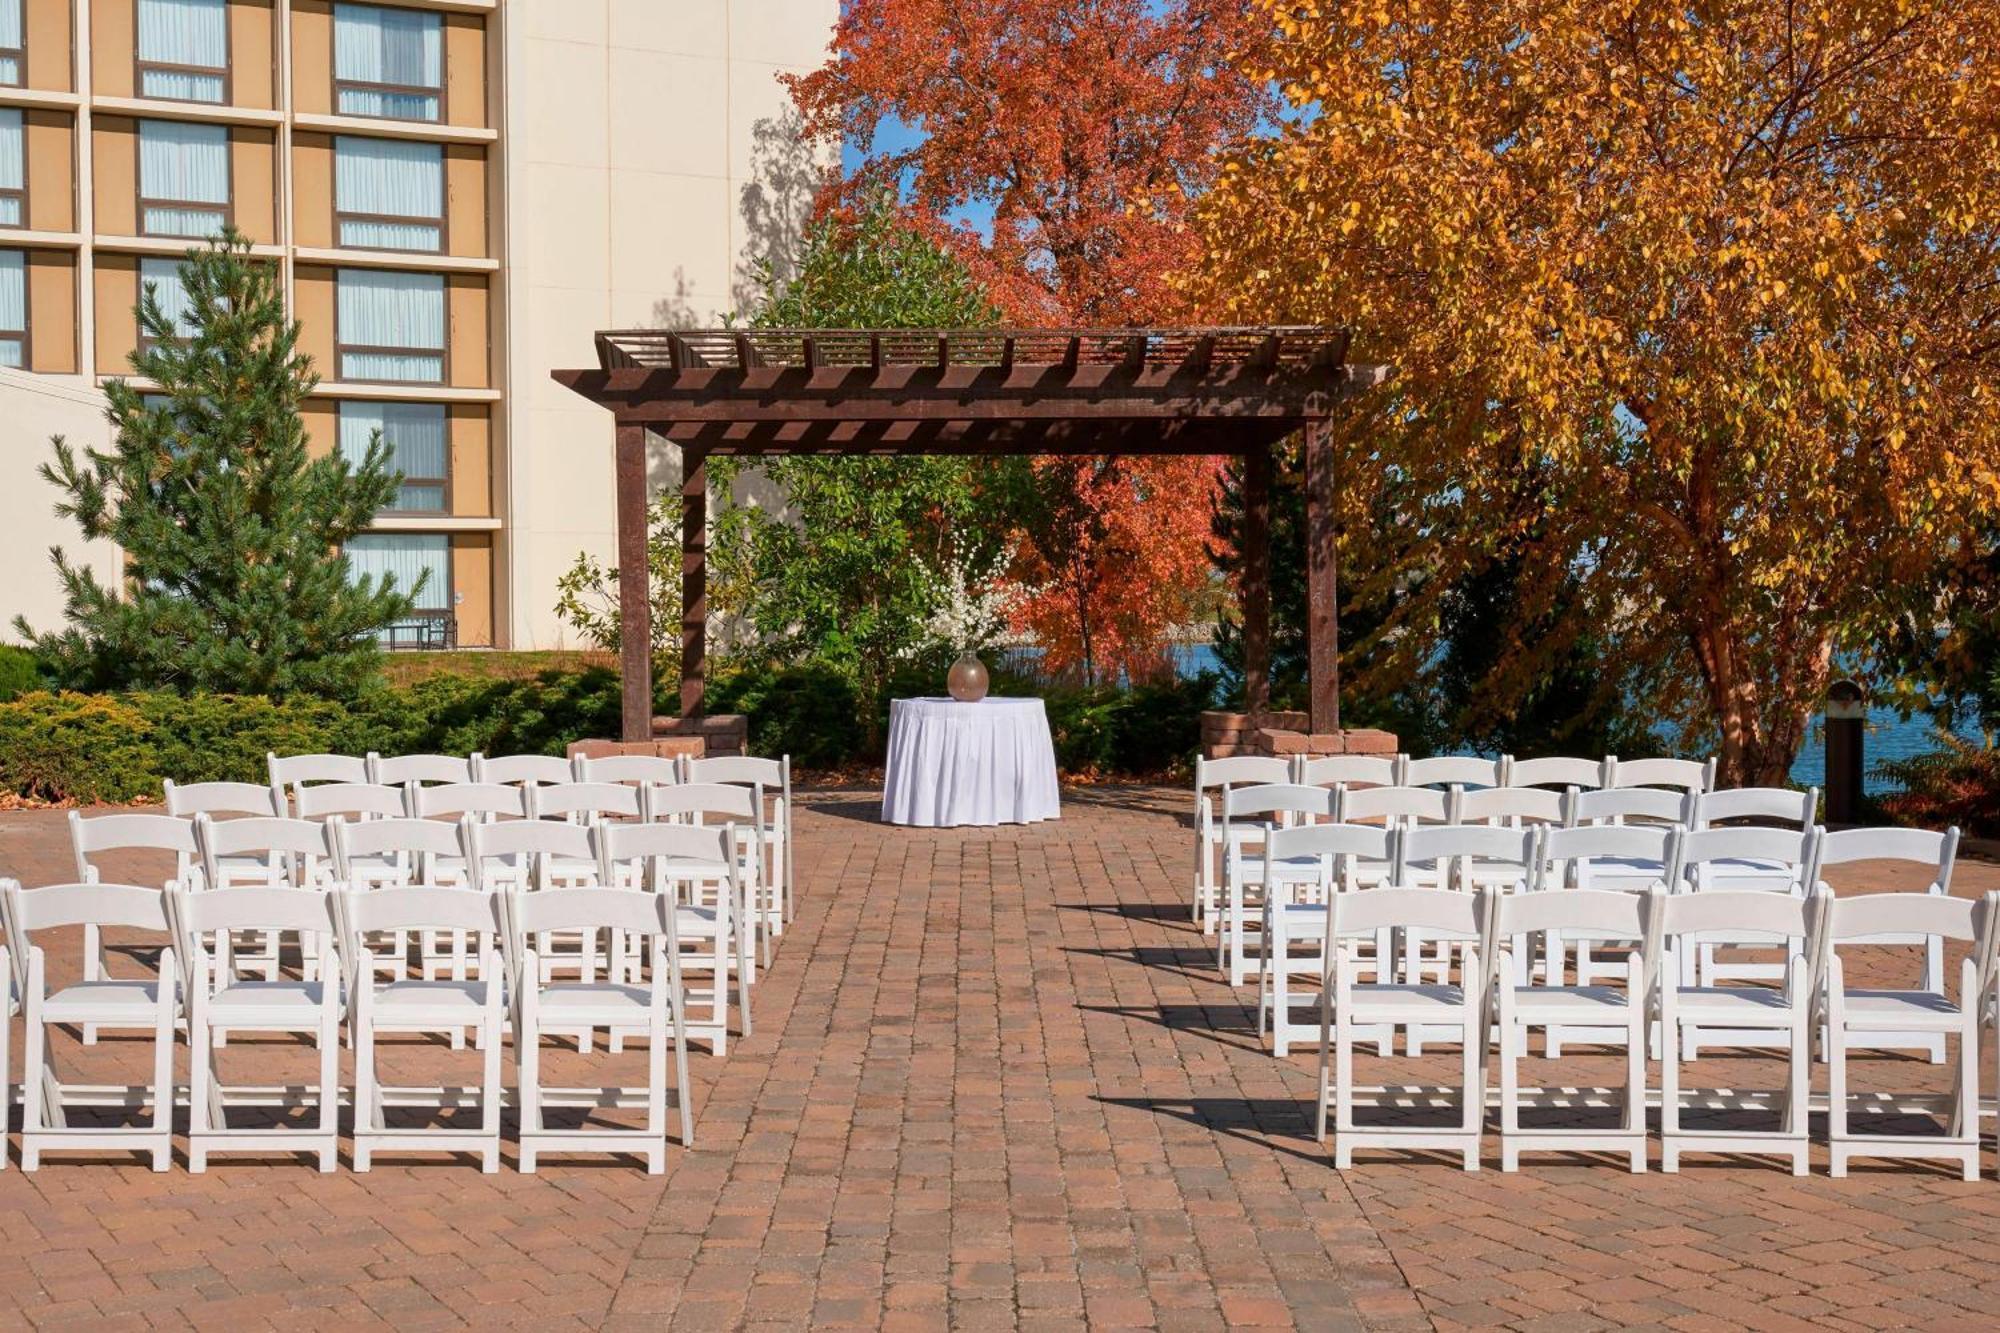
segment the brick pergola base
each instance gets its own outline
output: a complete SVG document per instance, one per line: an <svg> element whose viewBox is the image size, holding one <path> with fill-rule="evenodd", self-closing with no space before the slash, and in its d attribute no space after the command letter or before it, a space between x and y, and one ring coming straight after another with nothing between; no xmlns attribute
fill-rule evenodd
<svg viewBox="0 0 2000 1333"><path fill-rule="evenodd" d="M1206 711L1201 714L1201 749L1205 758L1216 759L1239 755L1324 757L1334 755L1394 755L1398 749L1398 736L1378 729L1353 729L1311 733L1309 715L1302 711L1270 711L1253 714L1224 711Z"/></svg>

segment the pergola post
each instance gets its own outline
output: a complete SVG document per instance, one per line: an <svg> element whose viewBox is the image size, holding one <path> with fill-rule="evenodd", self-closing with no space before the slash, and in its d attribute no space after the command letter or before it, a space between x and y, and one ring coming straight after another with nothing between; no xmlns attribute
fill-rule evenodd
<svg viewBox="0 0 2000 1333"><path fill-rule="evenodd" d="M681 556L682 588L680 713L684 719L702 716L705 704L706 600L706 454L688 447L684 450L681 508Z"/></svg>
<svg viewBox="0 0 2000 1333"><path fill-rule="evenodd" d="M1270 625L1270 571L1269 534L1272 457L1269 445L1259 443L1244 454L1243 491L1243 525L1241 535L1239 596L1243 628L1243 688L1245 713L1255 717L1269 710Z"/></svg>
<svg viewBox="0 0 2000 1333"><path fill-rule="evenodd" d="M647 545L646 429L643 425L621 424L615 430L615 473L622 693L621 738L628 743L650 740L652 704L651 637L651 606Z"/></svg>
<svg viewBox="0 0 2000 1333"><path fill-rule="evenodd" d="M1306 426L1304 469L1308 599L1309 713L1311 733L1323 734L1341 730L1339 698L1339 653L1335 465L1330 431L1325 421L1313 421Z"/></svg>

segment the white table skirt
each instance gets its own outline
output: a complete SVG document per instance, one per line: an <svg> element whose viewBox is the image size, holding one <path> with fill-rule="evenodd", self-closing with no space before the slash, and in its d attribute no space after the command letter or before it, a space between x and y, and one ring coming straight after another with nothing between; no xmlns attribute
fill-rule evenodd
<svg viewBox="0 0 2000 1333"><path fill-rule="evenodd" d="M991 697L976 703L963 703L946 697L892 700L882 814L885 823L926 827L1023 823L1059 818L1059 795L1052 739L1041 699Z"/></svg>

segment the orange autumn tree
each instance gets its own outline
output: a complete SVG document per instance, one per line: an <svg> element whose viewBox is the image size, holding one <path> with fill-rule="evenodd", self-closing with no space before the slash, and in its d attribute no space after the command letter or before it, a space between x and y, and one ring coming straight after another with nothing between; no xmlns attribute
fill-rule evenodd
<svg viewBox="0 0 2000 1333"><path fill-rule="evenodd" d="M1935 0L1858 0L1822 7L1740 1L1651 6L1588 0L1414 0L1387 7L1257 0L1282 33L1269 67L1298 113L1246 147L1200 206L1205 294L1247 313L1357 325L1355 357L1396 366L1392 384L1341 425L1343 486L1385 479L1373 502L1396 510L1371 531L1401 534L1365 571L1394 610L1368 650L1373 670L1406 677L1425 668L1450 590L1500 560L1522 561L1523 624L1545 622L1536 590L1578 585L1562 625L1608 644L1607 668L1640 685L1647 707L1713 741L1725 783L1783 782L1835 668L1868 667L1899 613L1935 619L1938 578L2000 496L2000 7ZM1563 634L1535 633L1504 643L1492 690L1523 693Z"/></svg>
<svg viewBox="0 0 2000 1333"><path fill-rule="evenodd" d="M1199 262L1200 244L1184 223L1191 200L1214 181L1217 147L1249 133L1276 105L1269 83L1253 75L1272 25L1239 0L847 0L826 67L789 81L809 133L860 150L861 165L834 188L838 199L866 197L888 185L959 254L1013 323L1031 325L1156 323L1186 316L1187 298L1173 277ZM1209 584L1205 524L1220 470L1213 461L1129 457L1115 460L1041 460L1026 469L1020 576L1032 589L1022 601L1020 625L1048 647L1048 664L1086 672L1153 671L1161 662L1166 629L1189 616ZM990 216L989 226L947 228L934 220L971 213ZM892 147L877 141L885 124L911 130Z"/></svg>

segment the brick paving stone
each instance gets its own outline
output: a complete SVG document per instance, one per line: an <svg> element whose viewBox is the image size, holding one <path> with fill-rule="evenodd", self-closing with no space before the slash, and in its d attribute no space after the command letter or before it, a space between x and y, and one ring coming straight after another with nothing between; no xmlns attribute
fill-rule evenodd
<svg viewBox="0 0 2000 1333"><path fill-rule="evenodd" d="M483 1176L461 1162L379 1157L372 1173L321 1176L303 1162L216 1162L203 1177L116 1162L51 1160L38 1175L0 1174L0 1324L45 1327L482 1327L1032 1329L1076 1326L1516 1329L1989 1326L2000 1316L2000 1192L1913 1164L1799 1180L1753 1163L1691 1157L1680 1174L1631 1176L1603 1159L1537 1155L1517 1175L1381 1154L1339 1174L1309 1135L1316 1054L1276 1061L1257 1042L1253 994L1230 992L1184 910L1192 843L1180 791L1096 786L1070 790L1061 822L1024 829L924 831L880 827L867 791L803 791L797 825L801 912L755 990L756 1030L723 1060L694 1054L697 1145L653 1179L624 1162L545 1160L540 1174ZM0 874L52 883L70 864L61 811L0 813ZM1855 1087L1943 1090L1947 1069L1893 1054L1858 1061ZM111 1038L89 1051L58 1039L57 1059L108 1082L144 1069L144 1046ZM550 1053L550 1081L640 1081L645 1055ZM414 1040L385 1045L388 1078L432 1082L470 1063ZM1689 1078L1775 1086L1775 1066L1758 1056L1726 1055L1692 1067ZM1560 1067L1564 1081L1606 1081L1614 1060L1577 1050ZM1454 1076L1451 1052L1393 1067L1400 1082ZM58 936L47 942L52 981L75 975L77 947ZM2000 868L1966 863L1956 891L2000 889ZM1873 980L1874 954L1858 950L1850 974Z"/></svg>

